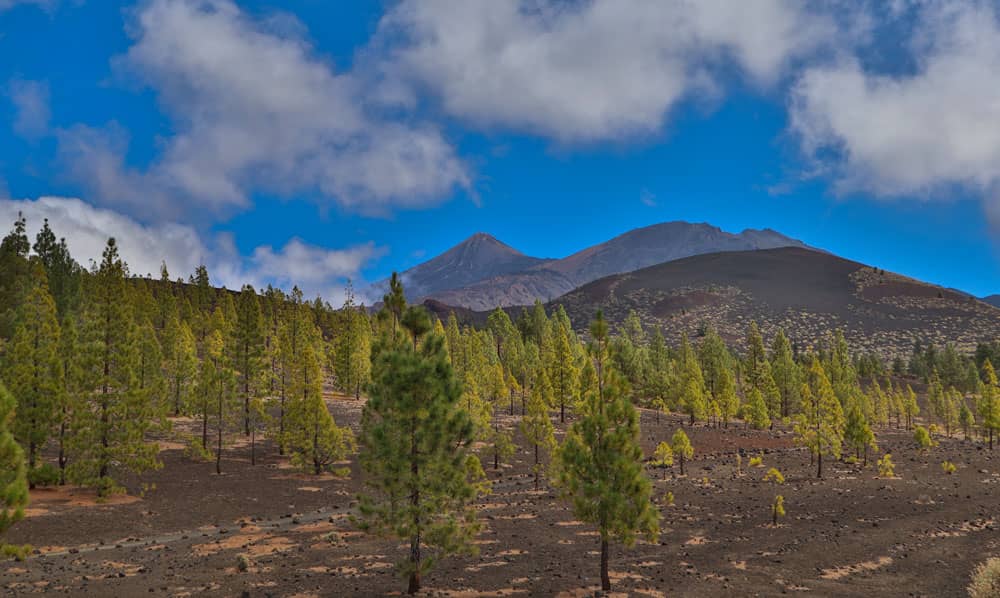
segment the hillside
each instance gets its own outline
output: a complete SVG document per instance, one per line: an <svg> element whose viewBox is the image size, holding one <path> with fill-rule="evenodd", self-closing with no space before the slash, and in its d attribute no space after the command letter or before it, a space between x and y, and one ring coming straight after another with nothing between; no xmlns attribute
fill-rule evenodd
<svg viewBox="0 0 1000 598"><path fill-rule="evenodd" d="M800 248L782 248L767 250L717 253L686 258L624 274L606 277L578 288L551 304L564 306L577 328L582 330L599 307L613 323L622 322L630 310L635 309L648 327L661 326L668 337L675 341L684 333L695 334L706 323L710 323L730 342L739 346L750 320L758 320L767 338L781 326L802 347L817 343L832 328L843 327L854 346L889 356L909 354L915 341L939 343L956 342L961 350L971 351L977 342L1000 337L1000 309L963 294L817 251Z"/></svg>
<svg viewBox="0 0 1000 598"><path fill-rule="evenodd" d="M982 300L983 301L999 308L1000 308L1000 294L995 294L989 296L983 297Z"/></svg>
<svg viewBox="0 0 1000 598"><path fill-rule="evenodd" d="M447 289L424 295L447 304L478 310L488 310L498 306L530 305L537 299L548 302L582 285L605 276L622 273L694 255L727 251L744 251L788 246L805 247L803 243L769 229L760 230L748 229L738 234L728 233L715 226L676 221L658 224L629 231L606 242L586 248L560 260L542 261L523 271L500 273L491 272L475 283L464 285L449 285Z"/></svg>

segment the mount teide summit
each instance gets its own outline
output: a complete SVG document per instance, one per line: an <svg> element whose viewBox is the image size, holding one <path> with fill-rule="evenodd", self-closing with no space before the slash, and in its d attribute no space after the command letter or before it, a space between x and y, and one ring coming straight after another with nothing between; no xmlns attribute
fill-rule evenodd
<svg viewBox="0 0 1000 598"><path fill-rule="evenodd" d="M488 234L480 232L475 234L437 257L422 263L402 273L406 292L410 300L420 300L431 297L441 292L464 287L482 280L522 271L545 263L549 260L528 256L505 244Z"/></svg>
<svg viewBox="0 0 1000 598"><path fill-rule="evenodd" d="M586 248L562 259L546 259L529 257L485 234L479 233L441 255L403 273L408 295L414 300L433 299L449 305L483 311L499 306L529 305L537 299L544 301L552 300L580 286L606 276L623 273L690 256L727 251L745 251L783 247L807 247L804 243L769 229L749 229L737 234L726 232L717 227L702 223L668 222L632 230L603 243Z"/></svg>

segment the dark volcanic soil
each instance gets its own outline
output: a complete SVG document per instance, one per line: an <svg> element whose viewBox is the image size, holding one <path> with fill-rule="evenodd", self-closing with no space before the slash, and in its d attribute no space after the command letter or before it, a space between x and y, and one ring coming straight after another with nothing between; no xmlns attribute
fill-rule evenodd
<svg viewBox="0 0 1000 598"><path fill-rule="evenodd" d="M696 452L686 477L651 469L664 528L657 544L639 543L631 549L613 545L611 567L616 593L644 596L766 596L801 592L815 596L961 596L976 562L1000 553L997 528L1000 461L994 453L955 438L926 453L917 452L907 432L882 431L879 444L893 453L898 479L877 479L874 469L829 462L824 480L817 481L807 453L792 446L790 433L697 428L688 429ZM38 552L25 562L0 562L0 588L8 595L133 596L321 596L384 595L406 589L391 567L407 553L399 542L361 535L348 520L361 481L353 460L349 479L296 474L268 445L258 466L250 466L244 447L232 450L224 461L225 475L214 475L214 463L193 462L175 445L163 452L164 468L129 484L135 494L143 483L156 485L141 499L124 497L96 506L84 491L38 490L29 517L10 530L7 541L33 544ZM594 527L576 522L566 504L548 489L533 491L528 450L523 448L512 465L488 472L495 490L479 502L486 529L479 539L480 556L445 560L425 578L426 594L466 596L591 595L598 585L598 539ZM643 413L643 442L647 454L680 425L680 418L660 418ZM357 426L361 403L332 399L331 407L338 422ZM736 475L735 450L765 451L763 468L743 466L744 475ZM788 515L777 528L770 527L770 505L775 494L783 494ZM788 479L782 487L761 480L768 467L778 467ZM946 475L939 464L946 459L958 465L956 474ZM248 571L238 571L238 555L247 555ZM673 507L664 503L667 490L675 495Z"/></svg>

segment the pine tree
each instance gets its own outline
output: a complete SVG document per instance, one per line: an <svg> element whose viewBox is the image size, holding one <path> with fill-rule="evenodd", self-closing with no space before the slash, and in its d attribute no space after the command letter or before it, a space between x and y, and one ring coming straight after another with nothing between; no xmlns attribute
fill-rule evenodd
<svg viewBox="0 0 1000 598"><path fill-rule="evenodd" d="M666 480L666 469L672 466L674 461L674 454L671 445L665 441L661 441L655 449L653 463L663 470L663 479Z"/></svg>
<svg viewBox="0 0 1000 598"><path fill-rule="evenodd" d="M354 440L349 429L338 427L328 409L322 395L322 369L319 354L320 331L315 327L306 334L290 376L287 421L284 443L291 456L292 465L317 475L329 470L333 464L344 459L353 450Z"/></svg>
<svg viewBox="0 0 1000 598"><path fill-rule="evenodd" d="M942 418L945 428L946 434L951 437L953 430L959 425L960 407L962 400L961 393L953 387L949 387L944 393L942 409Z"/></svg>
<svg viewBox="0 0 1000 598"><path fill-rule="evenodd" d="M152 425L154 411L146 396L136 390L136 371L138 359L138 341L126 285L127 268L120 258L114 239L109 239L99 268L89 281L85 300L84 328L81 341L81 388L85 390L81 408L76 411L73 426L73 446L76 459L69 467L69 477L82 485L96 486L103 497L119 488L113 475L119 470L137 473L159 467L157 445L146 442L145 435Z"/></svg>
<svg viewBox="0 0 1000 598"><path fill-rule="evenodd" d="M169 411L170 406L167 400L167 383L164 373L164 358L161 346L152 323L149 319L145 319L138 327L138 361L136 365L136 392L143 395L141 400L149 403L158 417L165 417Z"/></svg>
<svg viewBox="0 0 1000 598"><path fill-rule="evenodd" d="M910 430L913 426L914 419L920 412L916 394L908 384L906 388L906 393L903 398L903 402L902 406L906 421L906 429Z"/></svg>
<svg viewBox="0 0 1000 598"><path fill-rule="evenodd" d="M844 421L843 409L835 394L819 359L814 356L807 377L807 382L801 390L802 412L797 419L795 430L799 443L808 448L818 461L817 477L822 479L822 466L824 454L839 459L841 451Z"/></svg>
<svg viewBox="0 0 1000 598"><path fill-rule="evenodd" d="M278 370L278 415L274 434L278 442L279 454L285 454L286 422L287 400L295 394L290 388L295 369L301 365L300 353L306 341L305 333L315 325L311 313L302 301L302 293L298 288L294 287L284 311L278 334L277 356ZM393 343L398 336L393 331Z"/></svg>
<svg viewBox="0 0 1000 598"><path fill-rule="evenodd" d="M383 313L389 314L391 322L391 339L394 344L397 340L402 316L406 307L406 300L401 280L396 272L393 272L389 282L389 292L383 296Z"/></svg>
<svg viewBox="0 0 1000 598"><path fill-rule="evenodd" d="M637 412L628 400L618 373L607 367L606 357L608 328L602 313L598 312L590 330L593 340L593 357L596 363L597 387L588 392L578 420L574 422L558 452L559 485L565 495L572 499L575 517L597 525L601 541L601 579L603 592L611 589L608 571L609 543L613 538L630 547L639 532L654 540L659 532L658 514L651 502L651 483L643 470L641 449L639 445L639 424Z"/></svg>
<svg viewBox="0 0 1000 598"><path fill-rule="evenodd" d="M19 213L11 232L0 241L0 339L9 339L13 333L16 310L21 301L30 277L28 257L30 245L26 232L26 219Z"/></svg>
<svg viewBox="0 0 1000 598"><path fill-rule="evenodd" d="M243 427L245 435L249 437L251 424L250 403L258 394L263 381L262 376L265 356L263 318L259 300L255 289L249 285L244 285L240 292L236 308L236 321L234 329L233 348L234 363L233 368L237 376L238 392L243 408Z"/></svg>
<svg viewBox="0 0 1000 598"><path fill-rule="evenodd" d="M81 384L82 374L79 336L75 318L67 316L61 328L60 349L59 357L62 371L63 389L59 396L59 401L56 425L57 463L59 470L59 484L63 486L66 482L66 472L69 459L69 446L72 436L72 426L78 410L82 408L83 390Z"/></svg>
<svg viewBox="0 0 1000 598"><path fill-rule="evenodd" d="M694 450L687 435L682 429L678 429L673 435L671 439L671 447L676 458L678 459L680 468L680 475L685 475L684 463L693 456Z"/></svg>
<svg viewBox="0 0 1000 598"><path fill-rule="evenodd" d="M570 340L570 331L557 324L555 328L555 335L553 351L553 361L550 371L550 378L559 408L560 416L560 423L565 423L566 403L575 395L579 374L575 365Z"/></svg>
<svg viewBox="0 0 1000 598"><path fill-rule="evenodd" d="M56 306L57 314L62 318L76 307L79 297L82 268L72 259L65 239L57 240L46 218L42 227L36 236L36 240L33 246L33 251L44 266L48 279L48 286Z"/></svg>
<svg viewBox="0 0 1000 598"><path fill-rule="evenodd" d="M771 426L771 421L768 411L768 406L765 402L762 394L757 388L751 388L748 394L747 402L745 406L747 424L758 430L765 429Z"/></svg>
<svg viewBox="0 0 1000 598"><path fill-rule="evenodd" d="M422 577L437 560L452 554L476 552L473 539L480 529L473 503L485 489L481 464L469 448L474 438L474 425L467 411L458 407L462 392L446 355L443 337L431 334L417 349L400 343L378 353L374 365L370 396L363 409L360 459L368 491L360 497L360 523L363 530L404 540L410 543L409 558L400 565L401 572L409 578L408 593L420 591ZM430 559L423 552L426 547L435 552Z"/></svg>
<svg viewBox="0 0 1000 598"><path fill-rule="evenodd" d="M195 337L189 326L174 315L167 320L164 336L164 343L166 350L165 374L167 379L167 389L169 400L172 404L174 416L178 416L190 404L190 393L199 368Z"/></svg>
<svg viewBox="0 0 1000 598"><path fill-rule="evenodd" d="M960 402L959 422L962 428L965 442L969 440L970 432L975 424L975 419L972 411L964 399L963 398Z"/></svg>
<svg viewBox="0 0 1000 598"><path fill-rule="evenodd" d="M346 299L342 309L343 319L343 329L337 340L335 355L335 370L340 387L346 394L352 394L359 400L362 387L369 381L371 373L371 328L365 311L354 304L353 288L348 286Z"/></svg>
<svg viewBox="0 0 1000 598"><path fill-rule="evenodd" d="M237 393L237 375L233 367L234 360L233 327L224 315L226 309L220 305L213 312L211 330L205 340L205 360L208 364L204 366L205 377L202 381L201 390L203 397L203 431L202 448L207 452L207 431L210 421L214 429L216 474L221 474L221 463L223 450L227 443L227 433L241 423L242 414L237 416L240 402Z"/></svg>
<svg viewBox="0 0 1000 598"><path fill-rule="evenodd" d="M532 390L527 405L527 412L521 423L521 431L534 448L534 464L533 468L535 489L538 489L541 467L539 454L541 447L550 452L555 444L554 427L549 417L549 405L552 399L552 389L544 370L540 374Z"/></svg>
<svg viewBox="0 0 1000 598"><path fill-rule="evenodd" d="M799 396L798 396L801 385L799 378L799 369L795 362L790 343L783 329L779 330L772 347L771 366L771 372L779 394L781 409L781 417L789 417L798 406Z"/></svg>
<svg viewBox="0 0 1000 598"><path fill-rule="evenodd" d="M14 398L0 382L0 538L15 523L24 517L24 509L29 500L26 465L23 451L11 432L11 427L15 418L16 402Z"/></svg>
<svg viewBox="0 0 1000 598"><path fill-rule="evenodd" d="M685 413L689 416L691 426L696 420L704 418L707 408L707 402L705 396L705 385L700 365L685 336L682 340L680 352L680 377L678 381L681 394L681 404Z"/></svg>
<svg viewBox="0 0 1000 598"><path fill-rule="evenodd" d="M856 455L859 459L863 456L863 465L867 467L869 449L877 450L876 438L860 405L855 402L848 410L843 437L848 446L854 448Z"/></svg>
<svg viewBox="0 0 1000 598"><path fill-rule="evenodd" d="M55 304L48 290L47 276L41 265L35 261L32 268L28 290L17 312L14 335L8 355L5 377L11 391L18 401L17 410L18 415L13 424L13 433L25 450L29 472L33 472L38 466L39 453L50 438L57 421L61 395L64 390L62 364L60 358L60 333Z"/></svg>
<svg viewBox="0 0 1000 598"><path fill-rule="evenodd" d="M729 422L738 413L740 406L739 398L736 391L735 377L731 370L727 369L722 372L720 377L717 391L719 396L717 400L719 412L721 418L724 426L728 428Z"/></svg>
<svg viewBox="0 0 1000 598"><path fill-rule="evenodd" d="M990 451L993 447L994 433L1000 429L1000 389L995 371L991 362L987 358L982 366L983 376L980 384L978 409L980 417L980 424L984 433L988 438Z"/></svg>

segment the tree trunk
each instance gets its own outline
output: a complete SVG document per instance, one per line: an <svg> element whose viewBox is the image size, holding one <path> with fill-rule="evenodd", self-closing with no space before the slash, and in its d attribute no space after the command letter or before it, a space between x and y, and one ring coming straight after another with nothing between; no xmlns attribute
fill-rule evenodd
<svg viewBox="0 0 1000 598"><path fill-rule="evenodd" d="M534 488L537 492L539 485L539 445L535 443L534 448Z"/></svg>
<svg viewBox="0 0 1000 598"><path fill-rule="evenodd" d="M413 568L409 578L408 593L413 594L417 593L420 589L421 582L420 577L420 564L421 560L420 545L420 537L421 523L419 511L419 488L414 488L411 498L411 504L414 509L415 517L415 533L411 540L410 555L410 561ZM416 485L419 474L419 465L417 461L417 447L415 435L411 432L411 468L412 483Z"/></svg>
<svg viewBox="0 0 1000 598"><path fill-rule="evenodd" d="M563 400L561 400L560 403L560 423L564 423L565 421L565 404Z"/></svg>
<svg viewBox="0 0 1000 598"><path fill-rule="evenodd" d="M819 452L817 457L818 467L818 474L817 476L820 480L822 477L822 469L823 463L822 456L822 452Z"/></svg>
<svg viewBox="0 0 1000 598"><path fill-rule="evenodd" d="M602 538L601 543L601 577L602 591L607 592L611 590L611 586L608 569L609 553L609 545L607 540Z"/></svg>
<svg viewBox="0 0 1000 598"><path fill-rule="evenodd" d="M680 475L684 477L685 473L684 465L685 459L683 453L679 455Z"/></svg>

